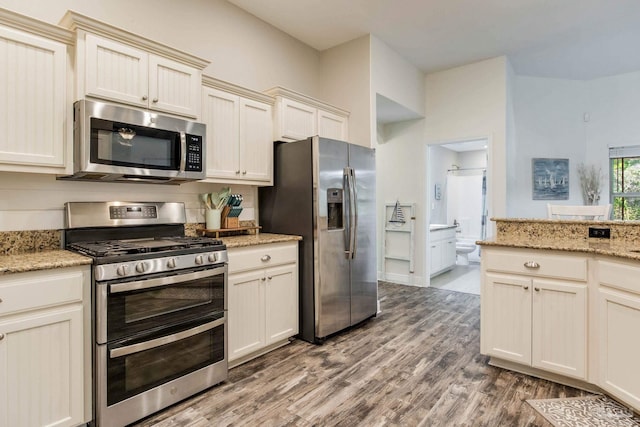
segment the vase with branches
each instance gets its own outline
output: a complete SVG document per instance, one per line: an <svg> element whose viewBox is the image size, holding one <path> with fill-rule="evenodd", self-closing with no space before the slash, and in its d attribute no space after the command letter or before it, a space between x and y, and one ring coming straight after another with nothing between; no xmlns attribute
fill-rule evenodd
<svg viewBox="0 0 640 427"><path fill-rule="evenodd" d="M585 205L597 205L600 199L601 182L603 178L601 168L594 165L586 165L583 163L578 164L578 171L583 199Z"/></svg>

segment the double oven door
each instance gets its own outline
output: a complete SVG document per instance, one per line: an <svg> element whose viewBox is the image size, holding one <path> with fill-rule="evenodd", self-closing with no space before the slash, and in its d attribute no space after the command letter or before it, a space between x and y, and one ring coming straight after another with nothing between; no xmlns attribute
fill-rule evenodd
<svg viewBox="0 0 640 427"><path fill-rule="evenodd" d="M95 282L95 390L96 422L97 426L124 426L226 379L227 375L227 339L226 308L227 265L222 265L186 271L171 275L159 274L127 281Z"/></svg>

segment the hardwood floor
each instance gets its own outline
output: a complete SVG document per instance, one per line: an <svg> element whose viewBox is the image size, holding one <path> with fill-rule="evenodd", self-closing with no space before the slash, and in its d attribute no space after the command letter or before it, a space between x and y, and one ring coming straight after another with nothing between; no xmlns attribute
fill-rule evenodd
<svg viewBox="0 0 640 427"><path fill-rule="evenodd" d="M439 289L404 286L380 282L379 290L382 314L353 329L330 338L321 347L297 340L286 346L231 370L227 381L136 424L140 427L264 426L551 426L526 403L526 399L582 396L587 392L489 366L486 357L479 354L479 296Z"/></svg>

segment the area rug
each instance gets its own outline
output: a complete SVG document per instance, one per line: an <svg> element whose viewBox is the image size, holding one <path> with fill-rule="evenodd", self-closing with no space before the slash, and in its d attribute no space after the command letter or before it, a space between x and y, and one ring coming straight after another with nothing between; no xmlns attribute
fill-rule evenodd
<svg viewBox="0 0 640 427"><path fill-rule="evenodd" d="M634 416L633 412L613 400L601 395L583 397L531 400L526 401L555 427L640 427L640 418Z"/></svg>

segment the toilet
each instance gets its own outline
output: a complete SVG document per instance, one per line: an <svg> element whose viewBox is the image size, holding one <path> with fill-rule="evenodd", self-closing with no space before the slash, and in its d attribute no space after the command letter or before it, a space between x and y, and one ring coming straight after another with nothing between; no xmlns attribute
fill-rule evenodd
<svg viewBox="0 0 640 427"><path fill-rule="evenodd" d="M456 263L459 265L469 265L468 255L476 250L476 245L474 241L469 239L456 239Z"/></svg>

